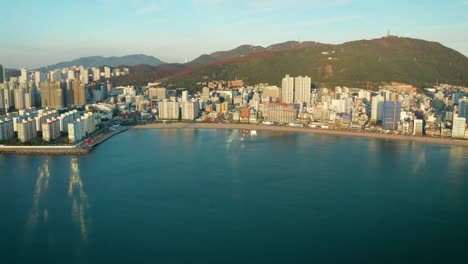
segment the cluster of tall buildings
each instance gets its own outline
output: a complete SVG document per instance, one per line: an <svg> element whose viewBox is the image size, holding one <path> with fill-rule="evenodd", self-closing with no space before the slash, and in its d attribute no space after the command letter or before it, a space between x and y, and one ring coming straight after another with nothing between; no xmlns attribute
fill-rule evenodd
<svg viewBox="0 0 468 264"><path fill-rule="evenodd" d="M129 74L129 68L120 69L118 68L103 67L103 71L99 68L86 68L82 66L76 67L76 66L48 71L39 70L33 71L29 71L25 68L21 69L19 77L12 77L6 81L4 67L0 64L0 112L5 112L11 109L20 110L26 109L30 107L55 108L53 109L68 108L76 106L82 106L86 104L88 100L93 101L99 101L107 99L110 84L100 82L104 78L108 79L113 76L119 76Z"/></svg>
<svg viewBox="0 0 468 264"><path fill-rule="evenodd" d="M310 102L311 98L311 89L312 85L311 78L306 76L304 77L300 76L296 77L292 77L286 74L282 81L282 102L287 104L296 103L301 104L305 103Z"/></svg>
<svg viewBox="0 0 468 264"><path fill-rule="evenodd" d="M30 109L28 110L22 110L18 112L11 112L0 118L0 142L6 142L15 138L24 143L32 140L38 137L42 137L42 141L49 142L56 140L67 134L69 143L75 143L94 131L97 124L94 114L90 112L81 114L76 110L66 112L61 114L56 110L40 110ZM82 133L77 136L77 132L74 131L75 127L70 128L71 123L79 123L82 127L76 128Z"/></svg>
<svg viewBox="0 0 468 264"><path fill-rule="evenodd" d="M422 93L416 88L410 85L399 83L394 83L371 90L360 88L336 87L331 89L326 87L314 88L309 77L293 77L287 74L282 81L282 87L260 84L254 86L238 87L228 87L229 81L222 81L210 82L198 93L191 97L192 101L198 101L198 120L211 120L222 119L237 122L251 122L258 123L263 121L269 124L297 124L305 126L339 129L346 129L367 130L371 132L391 133L420 136L425 135L458 138L468 138L468 131L466 127L466 119L468 115L468 89L464 87L445 85L435 88L435 92L428 92ZM175 109L193 109L183 106L187 96L185 91L178 96L170 95L165 88L148 88L148 100L154 102L148 106L155 107L159 119L183 119L181 113Z"/></svg>

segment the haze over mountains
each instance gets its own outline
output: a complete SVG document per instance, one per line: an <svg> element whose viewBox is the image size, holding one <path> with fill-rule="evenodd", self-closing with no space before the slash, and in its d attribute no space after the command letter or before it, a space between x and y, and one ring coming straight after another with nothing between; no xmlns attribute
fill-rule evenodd
<svg viewBox="0 0 468 264"><path fill-rule="evenodd" d="M129 66L133 66L141 64L145 64L153 66L164 64L164 62L155 57L142 54L137 54L133 55L130 55L118 57L106 57L98 56L84 57L70 61L65 62L61 62L56 64L41 68L51 70L59 68L64 68L74 66L95 67L105 66L116 67L124 65Z"/></svg>

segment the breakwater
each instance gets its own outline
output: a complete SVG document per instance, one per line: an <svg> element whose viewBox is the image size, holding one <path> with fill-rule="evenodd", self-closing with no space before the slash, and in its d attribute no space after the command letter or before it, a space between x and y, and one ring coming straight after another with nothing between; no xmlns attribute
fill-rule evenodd
<svg viewBox="0 0 468 264"><path fill-rule="evenodd" d="M87 145L84 141L76 145L70 146L8 146L4 145L0 146L0 154L23 155L43 155L50 156L73 155L84 155L88 154L97 146L116 135L117 135L129 129L125 127L121 127L114 131L104 134L100 134L97 138L93 139L91 144Z"/></svg>
<svg viewBox="0 0 468 264"><path fill-rule="evenodd" d="M53 156L62 155L84 155L89 153L92 148L85 146L81 147L69 146L0 146L0 154L26 155L49 155Z"/></svg>

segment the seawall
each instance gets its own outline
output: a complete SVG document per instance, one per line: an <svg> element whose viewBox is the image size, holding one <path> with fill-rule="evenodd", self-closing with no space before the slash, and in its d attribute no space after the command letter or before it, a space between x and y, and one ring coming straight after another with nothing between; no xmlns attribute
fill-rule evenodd
<svg viewBox="0 0 468 264"><path fill-rule="evenodd" d="M0 146L0 154L24 155L84 155L89 153L91 149L86 147L62 146Z"/></svg>

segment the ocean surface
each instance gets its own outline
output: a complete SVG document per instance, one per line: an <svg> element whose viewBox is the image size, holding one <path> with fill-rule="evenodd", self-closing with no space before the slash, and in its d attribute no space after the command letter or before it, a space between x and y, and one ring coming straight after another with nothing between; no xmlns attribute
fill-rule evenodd
<svg viewBox="0 0 468 264"><path fill-rule="evenodd" d="M0 156L0 263L341 263L468 263L468 149L463 147L430 145L418 143L323 135L260 132L255 136L236 130L131 130L114 137L98 147L90 155L74 157L20 156Z"/></svg>

